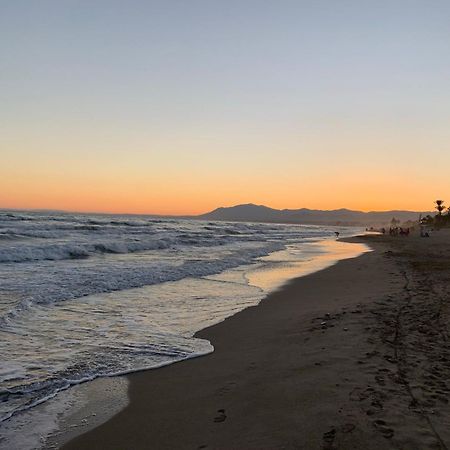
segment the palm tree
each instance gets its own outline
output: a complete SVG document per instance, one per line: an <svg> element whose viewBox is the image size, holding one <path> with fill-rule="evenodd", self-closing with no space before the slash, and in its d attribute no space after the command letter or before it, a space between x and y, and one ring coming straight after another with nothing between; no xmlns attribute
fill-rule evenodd
<svg viewBox="0 0 450 450"><path fill-rule="evenodd" d="M435 202L436 206L435 209L437 209L439 217L440 216L442 215L442 212L445 208L444 204L444 200L436 200Z"/></svg>

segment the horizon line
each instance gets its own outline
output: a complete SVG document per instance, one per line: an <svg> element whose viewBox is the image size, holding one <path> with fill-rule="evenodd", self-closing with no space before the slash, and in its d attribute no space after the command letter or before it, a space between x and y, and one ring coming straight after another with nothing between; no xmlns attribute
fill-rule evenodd
<svg viewBox="0 0 450 450"><path fill-rule="evenodd" d="M357 212L366 214L371 213L403 212L420 213L424 213L435 212L432 209L428 210L389 209L381 210L364 210L350 209L345 207L330 209L320 209L303 207L295 208L274 208L263 204L247 203L240 203L229 206L219 206L205 212L194 214L166 214L147 212L143 213L135 212L121 212L86 210L69 210L54 208L7 208L0 206L0 211L12 211L47 212L73 214L87 214L110 215L148 216L159 217L182 218L195 218L212 212L221 208L226 209L241 206L252 206L263 207L277 211L291 211L302 210L330 212L345 210L351 212Z"/></svg>

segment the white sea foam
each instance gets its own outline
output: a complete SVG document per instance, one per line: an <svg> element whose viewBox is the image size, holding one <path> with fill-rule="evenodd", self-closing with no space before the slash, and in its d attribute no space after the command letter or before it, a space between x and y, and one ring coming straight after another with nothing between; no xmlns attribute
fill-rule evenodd
<svg viewBox="0 0 450 450"><path fill-rule="evenodd" d="M263 258L272 253L287 248L296 249L292 257L299 259L303 243L334 235L334 229L310 226L163 220L141 217L0 212L0 360L0 416L3 420L44 401L72 385L103 376L109 376L162 365L210 352L213 348L209 342L193 338L195 332L258 302L265 293L259 288L248 284L243 271L275 264ZM351 235L355 230L339 229Z"/></svg>

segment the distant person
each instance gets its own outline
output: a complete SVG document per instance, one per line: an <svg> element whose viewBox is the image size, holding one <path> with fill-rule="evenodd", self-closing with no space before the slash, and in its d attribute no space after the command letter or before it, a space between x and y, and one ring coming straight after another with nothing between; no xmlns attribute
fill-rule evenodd
<svg viewBox="0 0 450 450"><path fill-rule="evenodd" d="M340 233L337 231L335 231L336 238L339 238Z"/></svg>

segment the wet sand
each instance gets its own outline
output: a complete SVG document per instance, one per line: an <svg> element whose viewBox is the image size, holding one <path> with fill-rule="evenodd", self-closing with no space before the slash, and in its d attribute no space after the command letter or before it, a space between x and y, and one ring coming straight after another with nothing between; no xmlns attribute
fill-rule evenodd
<svg viewBox="0 0 450 450"><path fill-rule="evenodd" d="M369 244L375 251L350 260L344 260L325 270L294 280L262 301L259 306L247 309L219 324L196 334L211 341L215 347L215 353L156 370L141 372L129 376L130 405L99 427L70 441L63 449L315 449L446 448L450 443L450 343L447 338L450 267L450 233L440 231L430 238L366 236L355 240Z"/></svg>

